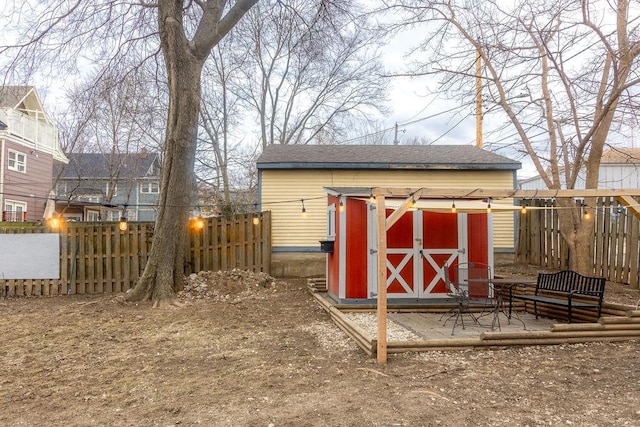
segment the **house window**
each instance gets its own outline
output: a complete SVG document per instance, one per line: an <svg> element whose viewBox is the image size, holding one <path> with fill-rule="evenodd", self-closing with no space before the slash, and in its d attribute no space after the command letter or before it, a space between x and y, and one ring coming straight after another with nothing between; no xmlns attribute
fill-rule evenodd
<svg viewBox="0 0 640 427"><path fill-rule="evenodd" d="M60 182L56 184L56 193L59 195L66 195L67 193L67 183L65 182Z"/></svg>
<svg viewBox="0 0 640 427"><path fill-rule="evenodd" d="M107 182L105 186L105 195L108 195L111 188L113 191L114 192L110 195L113 197L114 197L118 195L118 184L116 183L111 183Z"/></svg>
<svg viewBox="0 0 640 427"><path fill-rule="evenodd" d="M336 225L336 208L335 203L327 207L327 239L332 240L330 239L335 239Z"/></svg>
<svg viewBox="0 0 640 427"><path fill-rule="evenodd" d="M140 183L140 193L154 194L158 194L159 192L159 183L157 182L144 182Z"/></svg>
<svg viewBox="0 0 640 427"><path fill-rule="evenodd" d="M128 221L135 221L137 216L135 210L127 209L124 213L124 217L126 217ZM110 214L110 221L120 221L121 217L123 216L123 212L119 211L111 211Z"/></svg>
<svg viewBox="0 0 640 427"><path fill-rule="evenodd" d="M26 155L20 152L12 150L8 150L8 169L11 170L26 173Z"/></svg>
<svg viewBox="0 0 640 427"><path fill-rule="evenodd" d="M82 194L84 195L79 195L76 200L83 201L93 203L101 203L103 198L103 195L99 194Z"/></svg>
<svg viewBox="0 0 640 427"><path fill-rule="evenodd" d="M6 199L5 203L3 215L3 221L22 222L26 221L27 203L7 200Z"/></svg>
<svg viewBox="0 0 640 427"><path fill-rule="evenodd" d="M96 211L88 210L86 214L86 221L91 222L96 222L101 221L101 216L99 211Z"/></svg>

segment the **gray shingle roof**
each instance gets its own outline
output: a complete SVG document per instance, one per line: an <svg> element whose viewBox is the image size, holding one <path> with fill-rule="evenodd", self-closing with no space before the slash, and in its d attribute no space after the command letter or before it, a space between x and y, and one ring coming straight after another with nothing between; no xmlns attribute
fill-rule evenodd
<svg viewBox="0 0 640 427"><path fill-rule="evenodd" d="M257 160L257 169L491 169L516 170L521 168L521 163L508 158L473 146L465 145L322 145L269 145L263 152Z"/></svg>
<svg viewBox="0 0 640 427"><path fill-rule="evenodd" d="M61 178L72 179L106 179L113 178L119 165L121 166L118 174L119 178L136 178L143 177L147 175L153 163L158 157L157 153L147 153L115 154L112 158L109 154L95 153L69 153L69 164L65 165ZM54 177L57 172L54 167Z"/></svg>

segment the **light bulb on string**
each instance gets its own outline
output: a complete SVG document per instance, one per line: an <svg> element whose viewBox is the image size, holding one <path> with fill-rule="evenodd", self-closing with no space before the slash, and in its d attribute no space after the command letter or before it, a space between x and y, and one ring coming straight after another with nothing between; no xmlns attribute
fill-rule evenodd
<svg viewBox="0 0 640 427"><path fill-rule="evenodd" d="M51 218L49 224L52 227L50 228L56 229L62 226L62 220L59 216L55 216Z"/></svg>
<svg viewBox="0 0 640 427"><path fill-rule="evenodd" d="M192 220L192 227L195 231L199 231L205 228L205 221L203 217L202 216L198 216Z"/></svg>
<svg viewBox="0 0 640 427"><path fill-rule="evenodd" d="M122 216L119 221L118 226L119 230L124 232L125 231L128 229L128 222L126 216Z"/></svg>

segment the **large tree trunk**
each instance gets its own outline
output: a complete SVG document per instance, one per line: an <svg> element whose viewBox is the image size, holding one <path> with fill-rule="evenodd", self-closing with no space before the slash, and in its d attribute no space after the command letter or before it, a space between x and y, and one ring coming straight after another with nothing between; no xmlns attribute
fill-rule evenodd
<svg viewBox="0 0 640 427"><path fill-rule="evenodd" d="M585 200L585 206L582 208L576 205L574 199L558 199L557 204L559 208L558 212L559 222L559 230L561 235L567 244L568 250L568 268L584 275L594 275L593 250L593 239L595 212L594 205L588 203L595 203L595 199Z"/></svg>
<svg viewBox="0 0 640 427"><path fill-rule="evenodd" d="M159 9L159 24L163 51L167 66L169 90L169 105L164 157L163 161L159 207L150 254L145 270L134 289L126 295L126 300L132 301L151 299L157 304L175 299L175 292L183 287L185 246L189 211L193 189L193 175L196 147L196 137L201 91L200 77L204 59L195 56L181 28L181 11L167 7ZM179 9L181 2L172 2Z"/></svg>

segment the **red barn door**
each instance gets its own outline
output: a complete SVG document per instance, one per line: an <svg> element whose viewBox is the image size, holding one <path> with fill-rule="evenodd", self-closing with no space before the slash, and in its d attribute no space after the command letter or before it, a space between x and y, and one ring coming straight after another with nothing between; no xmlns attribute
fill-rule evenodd
<svg viewBox="0 0 640 427"><path fill-rule="evenodd" d="M421 277L417 278L420 285L419 298L442 297L447 291L444 274L445 266L450 266L459 262L465 262L467 250L466 214L439 213L423 211L417 232L416 241L420 243L421 264L420 269Z"/></svg>
<svg viewBox="0 0 640 427"><path fill-rule="evenodd" d="M435 213L423 211L408 211L387 232L387 298L442 298L446 292L446 286L444 280L444 266L465 261L467 236L466 214ZM368 293L372 298L377 293L377 244L375 211L369 210L369 254ZM387 209L387 217L394 210Z"/></svg>

